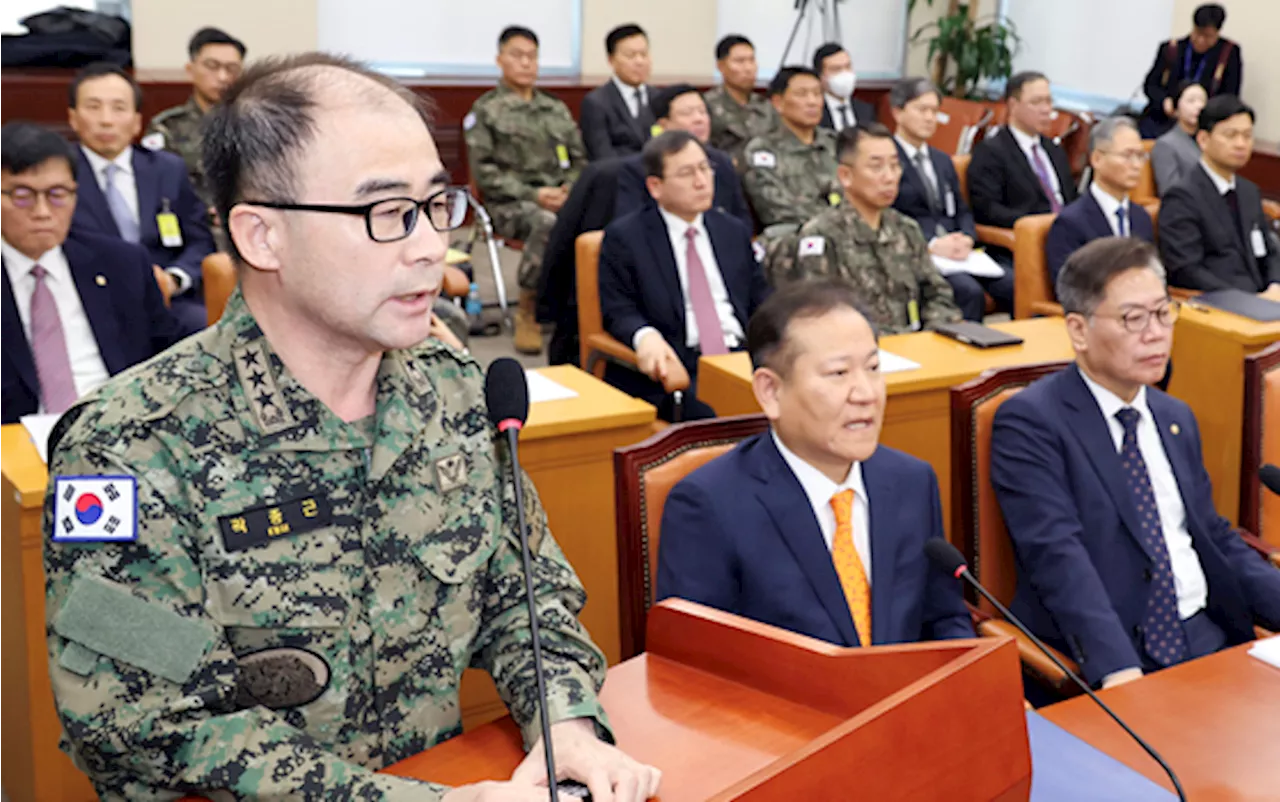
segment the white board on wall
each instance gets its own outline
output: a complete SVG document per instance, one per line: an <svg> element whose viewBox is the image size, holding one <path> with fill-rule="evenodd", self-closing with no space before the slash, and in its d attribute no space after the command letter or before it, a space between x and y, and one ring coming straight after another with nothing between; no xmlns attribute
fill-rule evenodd
<svg viewBox="0 0 1280 802"><path fill-rule="evenodd" d="M904 62L907 16L907 0L843 0L835 5L843 45L851 54L859 78L893 78L901 76ZM767 81L775 74L798 16L793 0L717 0L717 38L732 33L744 35L756 46L760 81ZM788 64L812 65L812 52L826 41L814 0L811 0L787 59ZM834 0L823 0L829 15Z"/></svg>
<svg viewBox="0 0 1280 802"><path fill-rule="evenodd" d="M318 41L321 50L344 53L397 74L497 76L498 70L494 62L499 33L510 24L531 28L539 37L540 67L544 75L569 75L578 73L582 0L318 0Z"/></svg>

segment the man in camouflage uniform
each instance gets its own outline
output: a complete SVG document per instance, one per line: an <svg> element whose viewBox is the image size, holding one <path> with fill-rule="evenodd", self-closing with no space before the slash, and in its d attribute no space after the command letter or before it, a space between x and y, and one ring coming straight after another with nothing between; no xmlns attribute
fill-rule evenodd
<svg viewBox="0 0 1280 802"><path fill-rule="evenodd" d="M822 98L821 84L816 74L806 67L783 67L770 84L770 99L780 117L779 124L771 132L748 141L743 153L743 184L753 210L763 229L758 241L765 251L763 265L770 282L776 286L781 262L794 252L798 227L840 201L840 187L836 177L836 154L835 133L817 126L821 118Z"/></svg>
<svg viewBox="0 0 1280 802"><path fill-rule="evenodd" d="M219 323L101 387L67 412L53 433L45 527L50 669L67 749L106 800L158 800L193 792L223 798L406 800L545 800L544 769L509 457L486 418L478 364L428 336L431 304L442 283L447 231L463 222L466 195L450 188L419 100L396 82L335 57L305 54L256 64L209 120L203 152L221 215L227 220L241 281ZM532 486L523 475L547 672L552 738L564 773L587 782L596 798L636 801L656 792L659 775L606 743L609 725L595 695L604 677L605 661L575 617L586 594L553 539ZM449 788L372 772L461 733L458 686L467 666L488 669L532 750L510 782Z"/></svg>
<svg viewBox="0 0 1280 802"><path fill-rule="evenodd" d="M754 91L757 78L757 66L754 47L750 40L738 34L731 34L722 38L716 48L717 68L723 79L722 85L707 91L704 96L711 118L711 133L709 144L730 154L739 170L742 170L742 152L747 142L772 130L777 123L777 114L769 102Z"/></svg>
<svg viewBox="0 0 1280 802"><path fill-rule="evenodd" d="M192 82L193 92L187 103L158 112L150 121L142 144L154 150L165 149L179 155L185 162L191 182L197 194L210 210L210 223L220 250L227 250L225 233L218 223L212 195L200 163L201 123L209 108L220 100L227 89L241 74L246 49L243 43L219 29L207 27L196 32L188 44L189 59L185 69Z"/></svg>
<svg viewBox="0 0 1280 802"><path fill-rule="evenodd" d="M786 280L834 276L848 280L858 289L871 322L888 334L930 329L940 323L959 321L962 317L950 286L934 266L918 223L892 208L902 171L891 133L881 124L873 123L863 128L847 128L839 133L839 177L845 202L816 216L801 228L798 252L794 265L785 269Z"/></svg>
<svg viewBox="0 0 1280 802"><path fill-rule="evenodd" d="M539 354L543 343L536 319L536 293L547 237L586 159L580 131L563 102L535 88L538 71L538 41L534 32L514 25L501 32L497 61L503 73L499 85L479 98L464 121L467 150L473 182L481 194L499 235L524 241L518 272L520 299L515 321L515 348L522 353Z"/></svg>

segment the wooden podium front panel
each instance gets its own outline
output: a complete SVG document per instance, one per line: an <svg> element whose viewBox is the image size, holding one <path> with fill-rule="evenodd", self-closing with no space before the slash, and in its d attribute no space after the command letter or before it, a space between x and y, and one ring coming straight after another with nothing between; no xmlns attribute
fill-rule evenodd
<svg viewBox="0 0 1280 802"><path fill-rule="evenodd" d="M1280 670L1247 655L1248 643L1151 674L1126 685L1099 692L1100 697L1164 758L1178 775L1190 800L1197 802L1260 802L1280 797ZM1050 721L1172 791L1172 785L1160 767L1103 712L1085 696L1037 710Z"/></svg>

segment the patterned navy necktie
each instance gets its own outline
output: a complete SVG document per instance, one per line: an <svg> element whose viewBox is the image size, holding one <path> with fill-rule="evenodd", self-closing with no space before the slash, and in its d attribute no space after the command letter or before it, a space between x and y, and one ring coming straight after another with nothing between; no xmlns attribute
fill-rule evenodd
<svg viewBox="0 0 1280 802"><path fill-rule="evenodd" d="M1138 410L1126 406L1115 414L1125 430L1120 454L1126 485L1137 513L1140 539L1155 558L1151 571L1151 590L1143 623L1146 653L1159 665L1165 667L1185 661L1189 656L1189 648L1178 610L1176 590L1169 556L1147 466L1138 446L1137 427L1140 417Z"/></svg>

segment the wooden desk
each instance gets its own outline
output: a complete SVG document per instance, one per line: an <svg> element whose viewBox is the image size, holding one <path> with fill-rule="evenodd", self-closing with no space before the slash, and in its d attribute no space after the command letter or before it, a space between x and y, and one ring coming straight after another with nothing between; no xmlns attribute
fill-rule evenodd
<svg viewBox="0 0 1280 802"><path fill-rule="evenodd" d="M929 462L937 473L945 526L950 530L951 476L951 442L949 389L990 369L1073 359L1073 354L1062 318L1039 318L996 324L994 328L1021 336L1026 342L1016 347L977 349L929 331L881 338L882 349L922 364L920 369L886 374L888 400L880 442ZM697 396L722 415L760 413L752 391L750 362L748 354L740 352L721 356L700 358Z"/></svg>
<svg viewBox="0 0 1280 802"><path fill-rule="evenodd" d="M1243 432L1244 358L1280 340L1280 323L1261 323L1219 310L1193 307L1184 302L1175 330L1173 353L1173 372L1169 392L1189 404L1196 416L1200 429L1205 466L1212 481L1216 509L1234 524L1239 521Z"/></svg>
<svg viewBox="0 0 1280 802"><path fill-rule="evenodd" d="M655 408L616 390L575 367L559 366L538 371L578 393L577 398L534 404L522 440L522 464L535 483L555 536L587 589L588 601L580 618L612 665L620 656L615 517L613 498L612 449L637 442L652 434ZM1 732L5 790L14 802L86 802L95 798L88 781L57 748L61 727L54 711L47 664L41 518L48 472L20 424L0 428L3 469L0 503L3 525L0 549L2 624L0 645L5 656L0 673L0 708L4 710ZM487 675L468 670L461 691L464 724L470 727L506 714Z"/></svg>
<svg viewBox="0 0 1280 802"><path fill-rule="evenodd" d="M1102 698L1167 761L1180 778L1189 799L1195 802L1259 802L1280 798L1280 761L1275 760L1280 739L1280 670L1247 656L1247 644L1159 672L1126 685L1099 693ZM1038 713L1165 787L1173 789L1160 767L1086 696L1039 709Z"/></svg>

